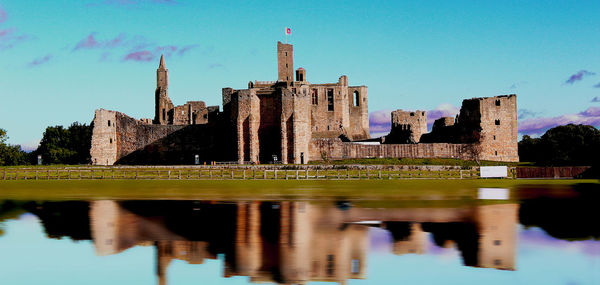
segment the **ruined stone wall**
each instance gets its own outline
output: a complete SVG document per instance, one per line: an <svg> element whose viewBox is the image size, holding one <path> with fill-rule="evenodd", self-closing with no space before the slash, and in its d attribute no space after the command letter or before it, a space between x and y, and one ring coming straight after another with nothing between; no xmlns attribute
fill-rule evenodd
<svg viewBox="0 0 600 285"><path fill-rule="evenodd" d="M481 127L481 135L480 139L482 148L481 159L484 160L509 161L518 161L518 143L516 95L508 95L483 98L477 98L480 102L480 111L481 117L480 121Z"/></svg>
<svg viewBox="0 0 600 285"><path fill-rule="evenodd" d="M478 98L467 99L463 101L457 120L451 125L451 119L437 120L432 132L422 136L421 142L432 143L461 143L474 144L474 151L478 154L478 159L483 160L515 162L519 161L518 152L517 117L516 95L512 94L492 97Z"/></svg>
<svg viewBox="0 0 600 285"><path fill-rule="evenodd" d="M297 89L295 93L289 92L284 92L282 98L282 131L282 137L288 137L284 142L282 139L282 157L288 157L281 162L299 164L308 162L309 152L309 143L311 138L309 112L310 108L309 99L309 86L304 86Z"/></svg>
<svg viewBox="0 0 600 285"><path fill-rule="evenodd" d="M391 113L391 130L390 135L386 138L386 142L390 141L392 143L417 143L421 140L421 136L427 133L427 116L426 111L419 110L413 111L396 110Z"/></svg>
<svg viewBox="0 0 600 285"><path fill-rule="evenodd" d="M368 111L367 86L354 86L350 87L346 84L348 80L346 76L340 76L338 83L330 84L311 84L309 101L311 105L311 130L314 137L337 137L343 134L353 140L364 139L369 138L368 117ZM355 106L354 98L354 91L358 91L360 100L359 106ZM333 102L333 111L330 106L330 102ZM312 97L316 95L316 99ZM333 97L333 101L329 100Z"/></svg>
<svg viewBox="0 0 600 285"><path fill-rule="evenodd" d="M204 101L188 101L186 104L174 107L174 113L173 120L172 124L177 125L183 125L204 124L208 123L208 110Z"/></svg>
<svg viewBox="0 0 600 285"><path fill-rule="evenodd" d="M237 159L240 164L246 161L259 162L259 141L258 136L261 116L260 111L260 101L256 94L256 90L252 89L245 90L236 90L231 95L231 105L230 122L235 133L234 136L237 146Z"/></svg>
<svg viewBox="0 0 600 285"><path fill-rule="evenodd" d="M122 113L116 112L116 126L117 148L116 163L122 158L137 150L141 149L152 143L169 135L170 134L183 128L183 126L165 125L146 125Z"/></svg>
<svg viewBox="0 0 600 285"><path fill-rule="evenodd" d="M349 118L350 126L348 131L349 135L352 139L357 140L367 139L370 137L369 132L368 107L367 86L349 86L347 93L349 97L348 103L350 112Z"/></svg>
<svg viewBox="0 0 600 285"><path fill-rule="evenodd" d="M310 147L311 160L321 160L324 155L327 159L338 160L343 159L380 158L449 158L472 159L468 153L464 151L466 144L432 143L406 144L390 144L370 145L348 142L343 142L339 139L312 139Z"/></svg>
<svg viewBox="0 0 600 285"><path fill-rule="evenodd" d="M103 109L95 110L95 115L93 121L93 125L91 145L90 151L92 164L97 165L112 165L117 159L117 151L116 118L116 112Z"/></svg>
<svg viewBox="0 0 600 285"><path fill-rule="evenodd" d="M183 126L179 125L164 125L148 124L130 117L118 112L100 109L96 111L92 136L92 147L90 151L93 164L98 165L129 164L194 164L195 155L199 155L201 162L209 162L215 160L222 161L230 159L229 154L234 153L231 149L231 145L227 143L231 138L224 130L228 129L219 123Z"/></svg>
<svg viewBox="0 0 600 285"><path fill-rule="evenodd" d="M444 127L448 127L454 125L455 121L454 117L442 117L434 121L432 128L432 132L435 132L444 128Z"/></svg>

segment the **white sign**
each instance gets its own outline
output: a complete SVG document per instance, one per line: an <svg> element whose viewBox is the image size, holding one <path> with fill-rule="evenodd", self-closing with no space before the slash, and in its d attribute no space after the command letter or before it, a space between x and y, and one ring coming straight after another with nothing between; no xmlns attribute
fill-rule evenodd
<svg viewBox="0 0 600 285"><path fill-rule="evenodd" d="M480 168L480 177L483 178L496 178L507 177L508 171L508 170L507 166L483 166L481 167Z"/></svg>
<svg viewBox="0 0 600 285"><path fill-rule="evenodd" d="M508 189L500 188L479 188L478 191L478 199L487 200L508 200L509 198L509 191Z"/></svg>

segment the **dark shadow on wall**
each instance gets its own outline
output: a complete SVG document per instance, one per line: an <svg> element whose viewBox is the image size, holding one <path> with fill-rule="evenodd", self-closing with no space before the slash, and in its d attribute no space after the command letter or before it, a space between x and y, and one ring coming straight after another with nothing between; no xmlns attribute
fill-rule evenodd
<svg viewBox="0 0 600 285"><path fill-rule="evenodd" d="M189 125L126 155L125 157L119 158L115 164L134 165L190 165L195 164L195 156L198 155L200 164L208 164L212 161L232 161L237 159L232 155L237 154L233 137L227 130L217 125Z"/></svg>

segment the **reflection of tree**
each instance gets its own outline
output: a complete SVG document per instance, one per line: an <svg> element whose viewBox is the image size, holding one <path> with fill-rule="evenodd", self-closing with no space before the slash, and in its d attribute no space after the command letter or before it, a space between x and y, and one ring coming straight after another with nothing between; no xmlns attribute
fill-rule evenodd
<svg viewBox="0 0 600 285"><path fill-rule="evenodd" d="M574 187L578 196L570 199L566 198L540 197L542 198L525 200L522 204L519 211L520 222L526 226L536 226L541 228L551 236L560 239L573 240L600 239L600 227L597 222L596 218L598 214L597 203L600 199L600 187L596 184L581 184Z"/></svg>
<svg viewBox="0 0 600 285"><path fill-rule="evenodd" d="M24 207L29 211L39 217L49 238L55 238L59 239L63 236L68 236L74 240L82 240L91 239L89 212L89 202L85 201L67 201L63 202L53 202L33 203L29 203Z"/></svg>
<svg viewBox="0 0 600 285"><path fill-rule="evenodd" d="M4 201L0 201L0 236L4 235L4 230L1 226L4 221L17 218L22 214L26 212L22 209L21 204L22 203L20 203L13 201L8 200Z"/></svg>

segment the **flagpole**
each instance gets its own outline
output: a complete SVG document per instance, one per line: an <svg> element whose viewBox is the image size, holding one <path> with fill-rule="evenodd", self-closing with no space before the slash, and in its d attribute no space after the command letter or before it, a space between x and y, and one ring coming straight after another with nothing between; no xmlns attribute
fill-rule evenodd
<svg viewBox="0 0 600 285"><path fill-rule="evenodd" d="M285 43L286 45L287 43L287 26L284 31Z"/></svg>

